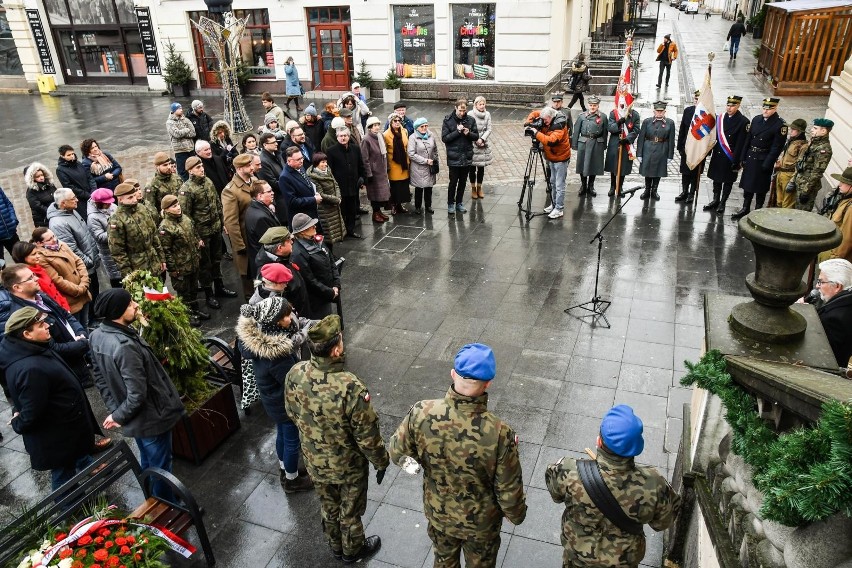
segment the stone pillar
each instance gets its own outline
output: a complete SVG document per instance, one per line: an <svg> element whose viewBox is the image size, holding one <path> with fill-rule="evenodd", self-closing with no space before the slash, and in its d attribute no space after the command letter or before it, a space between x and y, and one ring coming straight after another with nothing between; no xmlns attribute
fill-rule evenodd
<svg viewBox="0 0 852 568"><path fill-rule="evenodd" d="M826 117L834 121L835 125L830 134L830 140L832 147L832 160L823 177L823 186L837 186L829 176L832 173L842 172L847 166L848 161L852 155L850 151L852 136L852 57L846 61L843 69L837 70L831 69L832 74L840 72L832 78L831 92L826 113Z"/></svg>

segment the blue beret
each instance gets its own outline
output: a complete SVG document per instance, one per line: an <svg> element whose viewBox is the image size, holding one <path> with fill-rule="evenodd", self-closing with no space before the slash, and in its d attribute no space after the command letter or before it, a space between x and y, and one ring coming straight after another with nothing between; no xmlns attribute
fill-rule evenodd
<svg viewBox="0 0 852 568"><path fill-rule="evenodd" d="M414 121L413 125L415 129L424 124L428 124L428 120L424 117L420 117Z"/></svg>
<svg viewBox="0 0 852 568"><path fill-rule="evenodd" d="M496 376L496 362L492 349L484 344L476 343L471 343L462 347L457 354L454 361L454 368L457 374L465 378L473 379L483 381L490 381Z"/></svg>
<svg viewBox="0 0 852 568"><path fill-rule="evenodd" d="M626 405L617 405L609 410L603 418L600 431L603 442L613 453L623 457L633 457L642 453L644 446L644 441L642 436L643 428L643 423L634 413L632 408Z"/></svg>
<svg viewBox="0 0 852 568"><path fill-rule="evenodd" d="M177 102L173 102L170 107L170 112L173 113L177 110L183 107L182 106L181 104Z"/></svg>

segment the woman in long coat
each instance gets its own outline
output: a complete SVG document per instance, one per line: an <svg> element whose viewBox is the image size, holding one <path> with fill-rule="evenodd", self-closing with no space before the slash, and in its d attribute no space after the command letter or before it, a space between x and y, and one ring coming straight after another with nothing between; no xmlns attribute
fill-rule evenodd
<svg viewBox="0 0 852 568"><path fill-rule="evenodd" d="M473 144L473 154L471 167L469 173L469 180L471 184L471 199L484 198L482 187L485 169L493 160L492 152L488 140L492 131L492 124L490 112L486 110L486 99L482 96L477 96L474 102L474 108L468 112L469 116L473 117L476 123L479 137Z"/></svg>
<svg viewBox="0 0 852 568"><path fill-rule="evenodd" d="M47 210L50 205L54 203L53 197L53 193L57 188L53 180L53 176L45 166L38 162L34 162L29 165L25 171L26 197L31 209L33 221L35 227L47 227L48 223L46 217Z"/></svg>
<svg viewBox="0 0 852 568"><path fill-rule="evenodd" d="M390 187L392 210L392 215L409 213L404 204L410 202L411 197L409 186L409 157L407 153L408 139L408 133L402 126L402 119L395 112L388 117L388 129L383 133L388 159L388 175Z"/></svg>
<svg viewBox="0 0 852 568"><path fill-rule="evenodd" d="M295 102L296 110L299 113L302 109L299 103L299 99L303 94L298 72L293 59L291 55L285 62L286 92L287 97L286 104L287 111L289 114L291 101ZM283 124L279 124L279 127L283 127Z"/></svg>
<svg viewBox="0 0 852 568"><path fill-rule="evenodd" d="M91 298L89 291L90 279L87 268L83 262L66 244L59 241L51 230L46 228L38 228L33 231L32 238L34 244L41 249L45 270L57 288L65 297L68 302L71 312L85 328L88 322L85 309Z"/></svg>
<svg viewBox="0 0 852 568"><path fill-rule="evenodd" d="M675 146L676 127L673 120L665 117L666 102L657 101L654 105L654 116L644 119L638 138L637 156L641 157L641 163L639 167L639 174L645 177L645 191L640 195L640 199L648 199L651 195L655 201L660 199L658 189L660 178L667 177L668 160L673 159Z"/></svg>
<svg viewBox="0 0 852 568"><path fill-rule="evenodd" d="M423 116L414 121L414 133L409 137L408 150L410 161L410 181L415 189L415 214L421 214L421 202L425 205L426 213L430 215L434 213L432 206L432 189L436 181L436 175L431 172L432 165L439 162L436 137L429 131L428 120Z"/></svg>
<svg viewBox="0 0 852 568"><path fill-rule="evenodd" d="M381 121L376 117L370 117L367 122L367 132L360 145L366 178L366 190L373 209L373 222L382 223L390 219L381 212L381 206L390 200L390 192L388 176L387 155L384 138L380 133Z"/></svg>
<svg viewBox="0 0 852 568"><path fill-rule="evenodd" d="M621 179L619 186L623 191L624 178L632 173L633 161L629 159L628 146L636 141L641 127L641 118L637 111L631 109L621 122L615 118L615 111L611 111L609 115L608 128L610 135L607 147L604 170L611 173L611 186L608 194L610 197L614 196L619 170ZM625 138L621 138L622 126L626 126L627 134ZM621 158L620 171L618 161L619 149L620 147Z"/></svg>
<svg viewBox="0 0 852 568"><path fill-rule="evenodd" d="M343 240L346 235L346 231L341 211L341 193L337 182L328 166L328 159L325 153L317 152L312 156L312 166L308 172L309 176L314 183L317 191L322 196L322 201L318 207L319 218L322 225L326 242L335 243Z"/></svg>

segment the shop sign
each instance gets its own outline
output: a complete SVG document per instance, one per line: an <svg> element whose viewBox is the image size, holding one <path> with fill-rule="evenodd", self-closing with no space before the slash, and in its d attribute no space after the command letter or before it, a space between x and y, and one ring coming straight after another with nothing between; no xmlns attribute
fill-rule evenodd
<svg viewBox="0 0 852 568"><path fill-rule="evenodd" d="M137 7L135 9L142 46L145 57L147 72L148 75L160 75L161 71L156 43L152 24L149 9Z"/></svg>
<svg viewBox="0 0 852 568"><path fill-rule="evenodd" d="M37 9L26 9L27 18L31 28L42 69L43 74L55 74L56 72L45 33L39 13Z"/></svg>
<svg viewBox="0 0 852 568"><path fill-rule="evenodd" d="M397 73L402 77L413 78L432 78L436 77L434 61L435 46L434 5L406 5L393 7L396 60Z"/></svg>
<svg viewBox="0 0 852 568"><path fill-rule="evenodd" d="M275 78L275 71L274 67L260 66L249 66L248 69L250 74L253 79L264 79Z"/></svg>

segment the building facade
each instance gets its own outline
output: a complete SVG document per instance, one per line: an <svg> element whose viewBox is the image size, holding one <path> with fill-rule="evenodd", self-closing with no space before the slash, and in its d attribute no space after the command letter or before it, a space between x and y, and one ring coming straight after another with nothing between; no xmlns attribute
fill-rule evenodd
<svg viewBox="0 0 852 568"><path fill-rule="evenodd" d="M406 80L424 82L490 81L507 84L546 84L558 71L562 62L573 56L589 33L592 0L495 0L491 2L417 2L374 0L339 5L316 0L235 0L232 7L235 15L248 21L239 43L241 55L252 76L250 92L283 90L285 61L292 55L305 90L339 90L348 88L363 59L376 81L383 78L391 66ZM194 70L196 88L219 88L218 63L192 22L208 14L203 0L16 0L14 6L5 0L11 38L19 56L21 72L31 86L39 76L51 75L57 85L134 85L162 91L166 86L161 74L166 44L171 42Z"/></svg>

